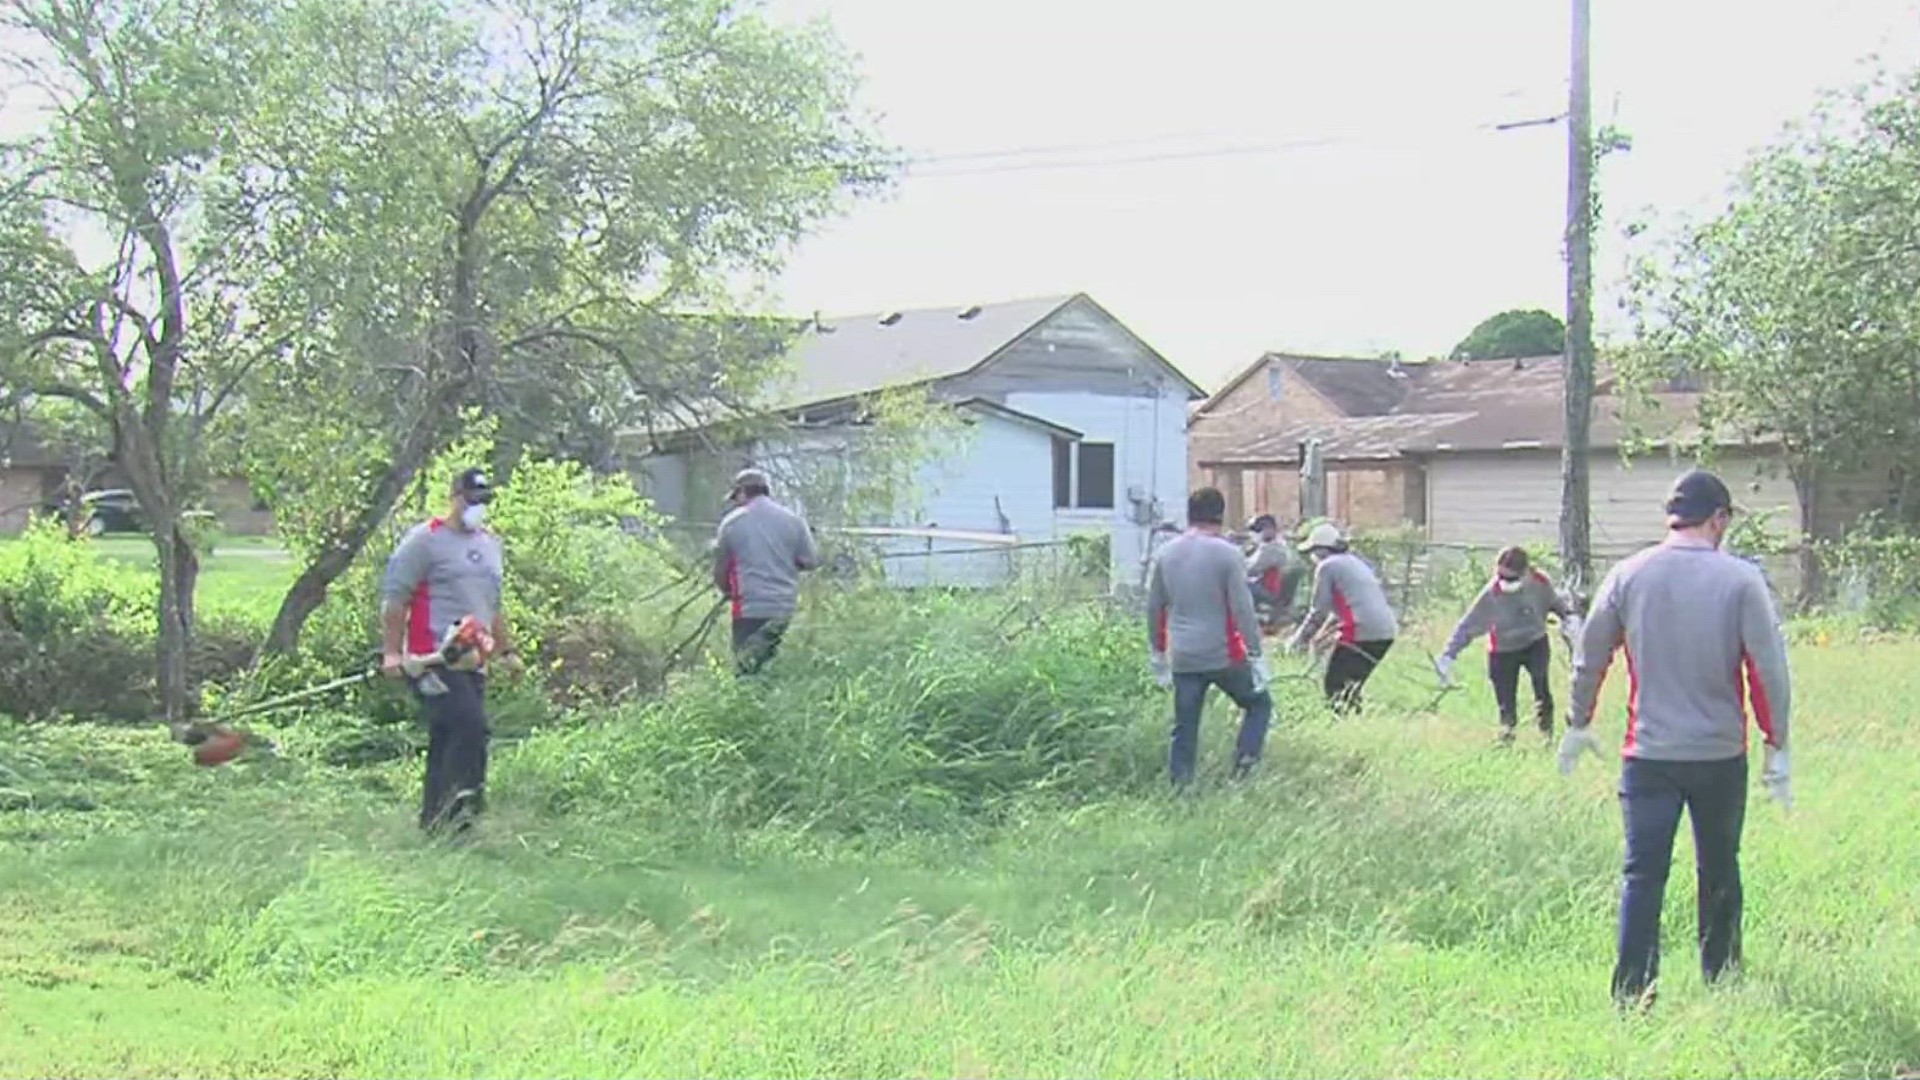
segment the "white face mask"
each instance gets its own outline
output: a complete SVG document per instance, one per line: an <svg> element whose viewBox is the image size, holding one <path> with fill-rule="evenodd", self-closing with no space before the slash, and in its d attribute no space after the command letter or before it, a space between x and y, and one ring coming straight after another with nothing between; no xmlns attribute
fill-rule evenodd
<svg viewBox="0 0 1920 1080"><path fill-rule="evenodd" d="M461 520L463 527L470 531L479 529L484 521L486 508L485 504L470 504L463 507L461 514Z"/></svg>
<svg viewBox="0 0 1920 1080"><path fill-rule="evenodd" d="M1494 583L1497 591L1505 594L1509 594L1519 591L1524 583L1524 579L1509 580L1497 576Z"/></svg>

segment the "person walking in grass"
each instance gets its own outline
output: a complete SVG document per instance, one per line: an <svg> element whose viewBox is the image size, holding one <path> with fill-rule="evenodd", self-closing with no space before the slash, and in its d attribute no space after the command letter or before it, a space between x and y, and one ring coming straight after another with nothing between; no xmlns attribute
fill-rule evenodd
<svg viewBox="0 0 1920 1080"><path fill-rule="evenodd" d="M723 519L717 531L712 572L714 585L731 601L732 639L737 674L755 675L776 653L797 609L801 573L818 568L820 561L809 526L802 517L771 499L769 479L764 472L749 467L735 476L729 502L735 507Z"/></svg>
<svg viewBox="0 0 1920 1080"><path fill-rule="evenodd" d="M1246 573L1257 604L1267 605L1269 622L1276 624L1282 621L1292 608L1300 577L1297 557L1281 539L1278 521L1272 514L1261 514L1250 522L1248 528L1254 539L1254 551L1248 556Z"/></svg>
<svg viewBox="0 0 1920 1080"><path fill-rule="evenodd" d="M1660 921L1676 832L1684 809L1691 817L1698 875L1698 937L1703 975L1711 984L1741 965L1743 895L1739 859L1746 804L1748 706L1765 742L1764 784L1771 798L1790 808L1789 731L1792 680L1776 611L1759 568L1720 550L1735 509L1727 486L1709 471L1693 470L1677 479L1666 502L1668 539L1618 564L1601 582L1576 649L1570 709L1558 765L1569 775L1583 753L1600 754L1590 720L1615 650L1624 652L1630 687L1619 796L1624 818L1625 854L1612 991L1620 1005L1650 1004L1657 987L1660 953Z"/></svg>
<svg viewBox="0 0 1920 1080"><path fill-rule="evenodd" d="M1517 724L1519 676L1524 669L1530 679L1538 729L1549 740L1554 731L1554 704L1549 681L1551 656L1547 620L1549 613L1558 616L1569 648L1577 638L1579 618L1555 590L1546 575L1532 567L1526 550L1512 545L1498 553L1494 578L1482 589L1465 615L1461 618L1436 663L1443 684L1452 685L1452 668L1463 649L1482 633L1488 637L1489 672L1499 712L1501 745L1512 744Z"/></svg>
<svg viewBox="0 0 1920 1080"><path fill-rule="evenodd" d="M1363 687L1394 642L1398 632L1397 620L1374 569L1351 551L1337 526L1324 522L1313 527L1301 547L1315 563L1314 580L1309 610L1287 647L1289 652L1299 651L1314 639L1324 624L1337 620L1337 639L1324 676L1323 691L1337 713L1351 713L1361 707Z"/></svg>
<svg viewBox="0 0 1920 1080"><path fill-rule="evenodd" d="M484 469L471 468L454 478L447 515L416 526L403 538L390 557L383 582L383 672L391 678L407 678L427 717L429 739L420 816L420 826L432 833L446 827L464 833L483 809L488 758L488 723L485 708L488 654L511 667L515 662L502 609L504 566L501 541L481 524L495 492ZM455 667L437 666L422 674L408 675L409 659L437 653L453 628L470 619L484 629L483 642Z"/></svg>
<svg viewBox="0 0 1920 1080"><path fill-rule="evenodd" d="M1243 711L1233 767L1234 776L1244 776L1261 758L1274 704L1268 691L1269 673L1241 553L1221 535L1226 500L1216 488L1200 488L1188 500L1188 531L1163 545L1150 569L1147 612L1151 667L1157 684L1174 692L1174 718L1169 756L1171 778L1176 787L1186 788L1194 777L1200 719L1209 688L1218 688Z"/></svg>

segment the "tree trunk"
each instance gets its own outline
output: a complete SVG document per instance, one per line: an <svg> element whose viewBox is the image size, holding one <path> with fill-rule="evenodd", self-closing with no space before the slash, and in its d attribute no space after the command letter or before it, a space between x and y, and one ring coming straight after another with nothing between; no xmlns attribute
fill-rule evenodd
<svg viewBox="0 0 1920 1080"><path fill-rule="evenodd" d="M265 654L285 655L297 650L306 621L324 602L331 584L361 555L370 539L387 521L437 447L443 419L452 415L470 379L466 378L449 379L426 398L422 410L395 450L391 463L352 522L300 574L284 596L262 650Z"/></svg>
<svg viewBox="0 0 1920 1080"><path fill-rule="evenodd" d="M1560 553L1564 575L1573 589L1585 596L1592 580L1589 455L1594 373L1594 353L1591 318L1591 245L1593 226L1592 175L1594 160L1592 143L1589 52L1590 0L1573 0L1569 128L1569 176L1566 237L1567 275L1566 359L1564 385L1565 432L1562 467L1562 501L1560 517Z"/></svg>
<svg viewBox="0 0 1920 1080"><path fill-rule="evenodd" d="M154 541L159 558L160 584L158 655L158 686L166 720L171 724L183 723L188 717L192 706L189 666L194 622L194 595L199 569L197 554L180 527L175 514L167 514L177 520L154 523Z"/></svg>

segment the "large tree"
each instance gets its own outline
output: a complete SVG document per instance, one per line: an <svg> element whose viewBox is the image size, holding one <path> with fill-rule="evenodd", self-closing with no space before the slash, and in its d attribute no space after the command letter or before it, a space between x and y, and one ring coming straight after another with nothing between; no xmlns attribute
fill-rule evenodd
<svg viewBox="0 0 1920 1080"><path fill-rule="evenodd" d="M167 0L5 0L0 20L19 48L6 57L26 105L44 108L33 133L0 146L0 382L13 397L65 400L91 412L110 435L113 453L151 524L160 570L158 682L170 720L188 710L187 663L198 561L183 521L207 476L207 436L249 370L275 353L282 339L244 304L234 269L259 240L257 208L249 204L243 166L230 153L254 121L258 76L272 55L269 5L248 0L196 3Z"/></svg>
<svg viewBox="0 0 1920 1080"><path fill-rule="evenodd" d="M1516 309L1499 313L1481 322L1452 350L1451 358L1457 360L1483 360L1558 356L1564 351L1566 327L1560 318L1547 311L1536 309Z"/></svg>
<svg viewBox="0 0 1920 1080"><path fill-rule="evenodd" d="M1684 229L1675 242L1639 266L1632 291L1642 335L1628 372L1644 383L1682 375L1703 385L1708 430L1775 437L1785 450L1805 515L1823 479L1867 468L1909 472L1920 449L1920 237L1920 72L1880 77L1850 93L1827 99L1809 120L1754 156L1740 173L1724 212Z"/></svg>
<svg viewBox="0 0 1920 1080"><path fill-rule="evenodd" d="M260 144L261 182L281 193L265 218L273 241L258 265L259 305L308 328L296 353L262 373L249 390L245 453L307 563L282 604L267 645L289 650L328 589L384 524L429 457L456 437L460 410L477 405L502 416L508 441L602 453L615 426L683 426L746 396L779 349L763 322L715 317L734 308L731 283L773 271L795 241L852 195L884 181L891 162L855 113L848 60L822 28L784 29L739 6L714 0L308 0L283 46L325 85L321 92L281 98L287 113Z"/></svg>

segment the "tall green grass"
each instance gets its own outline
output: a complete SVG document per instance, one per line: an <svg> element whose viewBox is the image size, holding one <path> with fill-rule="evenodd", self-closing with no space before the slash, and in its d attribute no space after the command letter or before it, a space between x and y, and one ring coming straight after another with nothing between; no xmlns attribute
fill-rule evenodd
<svg viewBox="0 0 1920 1080"><path fill-rule="evenodd" d="M1619 1017L1606 999L1620 842L1611 762L1561 779L1544 746L1495 749L1491 695L1479 679L1428 714L1432 684L1411 641L1376 678L1369 715L1333 725L1305 681L1288 681L1264 771L1243 785L1224 781L1233 719L1221 705L1207 719L1203 790L1177 799L1163 785L1166 698L1146 682L1134 620L1013 600L844 593L810 609L767 677L739 684L720 671L682 675L661 700L539 732L497 749L490 821L470 846L436 847L409 828L417 761L347 769L325 763L315 720L280 731L284 756L197 771L159 733L74 726L2 729L0 741L0 1040L0 1075L928 1075L1889 1076L1920 1063L1919 739L1906 718L1920 691L1920 645L1835 636L1796 645L1798 808L1789 816L1754 795L1746 844L1748 970L1739 984L1708 992L1693 975L1691 852L1683 838L1667 903L1667 986L1650 1016Z"/></svg>

